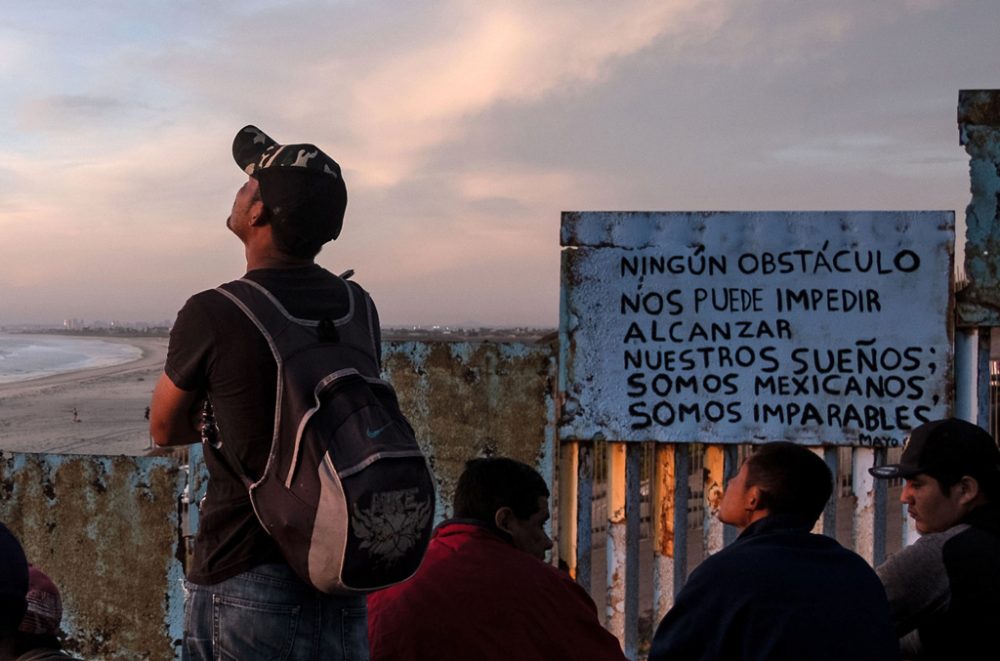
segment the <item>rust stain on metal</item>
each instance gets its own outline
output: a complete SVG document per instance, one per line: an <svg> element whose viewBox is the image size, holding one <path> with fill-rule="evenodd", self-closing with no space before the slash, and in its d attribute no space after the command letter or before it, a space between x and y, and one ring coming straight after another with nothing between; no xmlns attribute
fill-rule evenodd
<svg viewBox="0 0 1000 661"><path fill-rule="evenodd" d="M660 555L672 558L674 554L674 545L675 533L674 529L675 501L674 487L676 476L674 457L674 446L670 444L657 444L655 454L655 487L653 491L654 512L655 548Z"/></svg>
<svg viewBox="0 0 1000 661"><path fill-rule="evenodd" d="M399 395L401 407L413 426L438 481L441 516L450 514L452 497L457 479L468 459L481 456L506 455L537 467L544 460L554 391L554 348L549 344L530 344L515 342L457 342L436 341L432 342L385 342L384 371Z"/></svg>
<svg viewBox="0 0 1000 661"><path fill-rule="evenodd" d="M575 229L578 227L580 214L579 212L570 212L564 211L561 215L561 246L574 246L579 242L575 235Z"/></svg>
<svg viewBox="0 0 1000 661"><path fill-rule="evenodd" d="M67 634L66 647L84 658L129 659L173 659L175 642L170 623L179 611L168 595L169 580L179 578L180 567L174 556L178 540L178 501L184 480L176 463L167 458L70 456L0 453L0 480L8 495L0 505L0 516L22 541L29 559L50 575L61 591L64 604L63 627Z"/></svg>
<svg viewBox="0 0 1000 661"><path fill-rule="evenodd" d="M586 253L582 253L577 250L566 250L561 254L564 261L564 267L562 270L563 286L575 287L581 285L583 281L579 265L583 259L584 262Z"/></svg>
<svg viewBox="0 0 1000 661"><path fill-rule="evenodd" d="M959 94L958 120L959 124L1000 127L1000 90L961 90Z"/></svg>
<svg viewBox="0 0 1000 661"><path fill-rule="evenodd" d="M569 574L575 579L577 575L577 563L576 558L578 541L577 536L577 492L579 485L577 469L578 465L579 447L577 442L570 442L559 446L558 498L556 502L556 511L551 516L557 523L555 540L560 558L566 563Z"/></svg>
<svg viewBox="0 0 1000 661"><path fill-rule="evenodd" d="M626 539L626 525L623 521L609 524L608 533L609 545L608 549L609 575L606 596L606 624L609 630L622 641L625 629L626 569L627 546Z"/></svg>
<svg viewBox="0 0 1000 661"><path fill-rule="evenodd" d="M608 462L607 475L607 487L608 519L611 526L624 525L626 518L626 455L627 449L624 443L607 443L607 458Z"/></svg>
<svg viewBox="0 0 1000 661"><path fill-rule="evenodd" d="M723 480L724 460L724 451L722 446L716 445L710 445L706 447L704 462L705 480L705 487L704 491L706 503L712 517L716 515L720 507L724 488Z"/></svg>
<svg viewBox="0 0 1000 661"><path fill-rule="evenodd" d="M186 480L177 459L170 457L125 457L40 455L0 452L0 517L22 541L30 559L51 575L63 593L65 611L63 623L69 650L84 658L173 660L182 632L182 596L180 592L180 500ZM503 454L536 466L544 476L553 475L555 349L554 343L488 342L387 342L386 371L398 390L401 404L415 428L439 482L440 515L447 515L456 480L468 458Z"/></svg>

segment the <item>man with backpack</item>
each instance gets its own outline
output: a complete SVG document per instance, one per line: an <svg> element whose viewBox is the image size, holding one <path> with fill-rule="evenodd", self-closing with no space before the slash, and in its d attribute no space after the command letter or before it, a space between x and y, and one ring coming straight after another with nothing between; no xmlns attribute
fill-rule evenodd
<svg viewBox="0 0 1000 661"><path fill-rule="evenodd" d="M326 594L293 570L275 539L259 521L247 489L269 469L279 435L276 408L281 406L279 351L244 306L218 289L197 293L184 304L172 329L164 371L154 391L149 432L160 447L205 441L205 461L209 474L207 493L200 505L200 521L186 583L183 659L367 659L366 610L364 594ZM249 176L237 193L226 225L245 245L247 288L260 290L289 321L311 329L323 341L349 340L360 378L376 379L381 358L378 316L370 297L358 284L332 274L313 261L323 245L339 236L348 197L339 165L314 144L280 145L253 125L238 131L232 147L235 161Z"/></svg>

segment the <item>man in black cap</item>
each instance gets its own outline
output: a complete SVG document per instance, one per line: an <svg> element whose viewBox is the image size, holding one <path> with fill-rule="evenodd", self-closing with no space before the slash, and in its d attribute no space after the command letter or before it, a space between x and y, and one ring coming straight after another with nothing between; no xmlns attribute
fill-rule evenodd
<svg viewBox="0 0 1000 661"><path fill-rule="evenodd" d="M172 328L165 370L154 391L149 432L160 447L201 441L197 413L208 396L220 436L204 446L209 478L207 493L200 506L200 523L186 581L184 659L368 659L365 598L324 595L300 580L286 564L278 547L258 522L239 471L256 480L266 467L274 429L277 375L275 358L262 334L234 303L215 290L204 291L187 300ZM375 367L380 363L379 323L373 302L361 287L318 266L313 260L325 243L339 236L348 197L339 165L313 144L280 145L253 125L239 130L233 144L233 158L249 177L237 193L226 225L244 244L248 272L243 277L266 289L296 320L328 326L365 323Z"/></svg>
<svg viewBox="0 0 1000 661"><path fill-rule="evenodd" d="M953 418L926 423L911 432L899 463L874 467L869 472L877 478L906 478L901 498L922 537L877 568L889 599L904 659L940 659L993 658L1000 647L995 629L1000 620L1000 449L985 430L966 421Z"/></svg>

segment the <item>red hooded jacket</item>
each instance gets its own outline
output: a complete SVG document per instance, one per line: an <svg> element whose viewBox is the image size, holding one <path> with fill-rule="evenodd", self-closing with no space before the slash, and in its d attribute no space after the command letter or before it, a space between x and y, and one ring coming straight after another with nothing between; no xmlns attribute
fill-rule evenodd
<svg viewBox="0 0 1000 661"><path fill-rule="evenodd" d="M567 659L600 661L624 659L617 639L600 625L592 598L565 573L518 549L485 526L467 522L445 522L435 531L421 566L412 579L368 596L371 661L423 661L430 660L518 661Z"/></svg>

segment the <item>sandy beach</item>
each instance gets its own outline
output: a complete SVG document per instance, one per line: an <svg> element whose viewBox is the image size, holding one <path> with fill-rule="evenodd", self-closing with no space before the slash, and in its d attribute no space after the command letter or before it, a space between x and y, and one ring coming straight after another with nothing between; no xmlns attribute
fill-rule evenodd
<svg viewBox="0 0 1000 661"><path fill-rule="evenodd" d="M166 356L167 338L138 338L100 337L104 341L129 344L143 350L139 359L120 365L83 370L26 381L0 385L0 449L19 452L127 455L143 455L150 447L146 410ZM74 407L77 412L78 422L74 421Z"/></svg>

